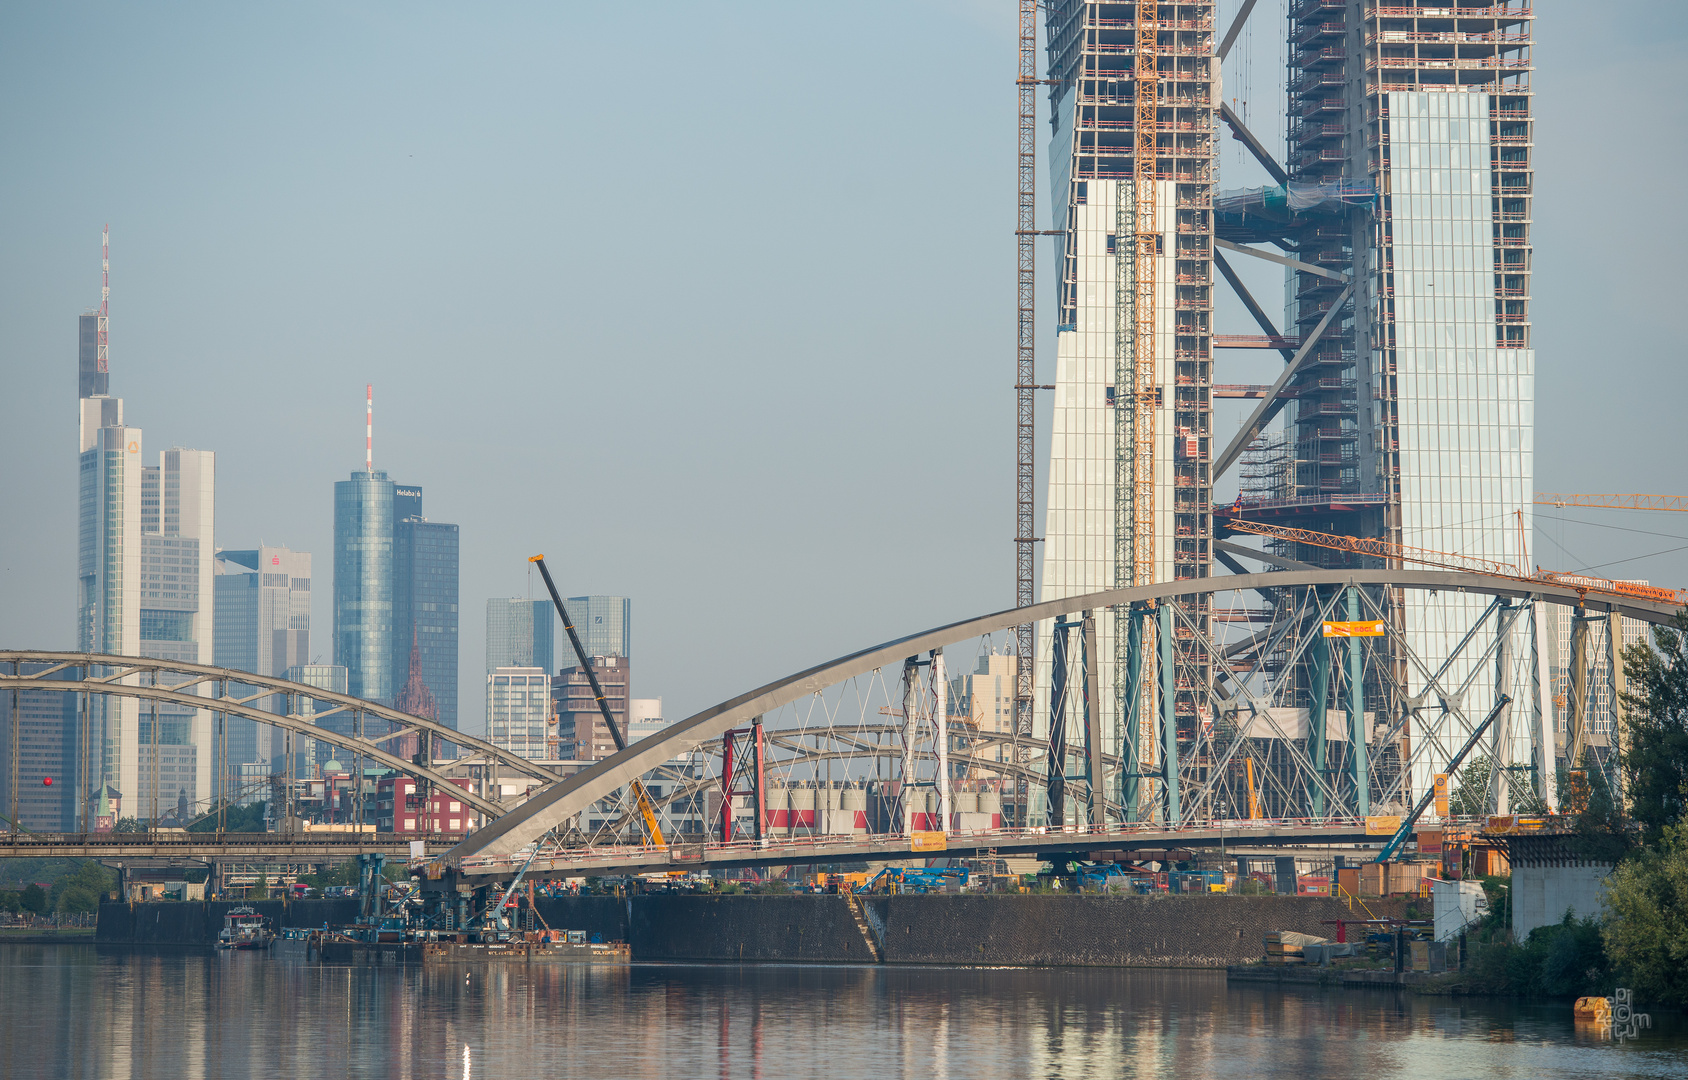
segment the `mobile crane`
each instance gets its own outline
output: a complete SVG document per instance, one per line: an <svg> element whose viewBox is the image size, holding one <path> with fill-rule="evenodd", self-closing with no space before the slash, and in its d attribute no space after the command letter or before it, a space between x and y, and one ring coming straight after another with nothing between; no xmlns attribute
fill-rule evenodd
<svg viewBox="0 0 1688 1080"><path fill-rule="evenodd" d="M618 752L627 749L626 740L610 711L605 696L580 639L541 554L530 558L530 562L537 565L566 631L580 666L586 675L600 713ZM664 847L666 842L658 821L655 806L640 778L633 778L631 786L649 841L655 846Z"/></svg>

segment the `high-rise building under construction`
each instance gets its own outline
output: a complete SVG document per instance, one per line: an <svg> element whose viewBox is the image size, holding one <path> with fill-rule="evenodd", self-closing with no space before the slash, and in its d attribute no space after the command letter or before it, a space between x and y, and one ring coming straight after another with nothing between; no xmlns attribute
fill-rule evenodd
<svg viewBox="0 0 1688 1080"><path fill-rule="evenodd" d="M1286 155L1282 160L1222 104L1221 57L1244 23L1216 27L1214 3L1108 3L1056 0L1047 5L1051 196L1059 310L1040 600L1133 584L1208 576L1215 549L1211 493L1235 467L1242 495L1232 512L1249 518L1524 566L1531 523L1534 364L1529 332L1531 151L1530 8L1517 0L1473 7L1385 6L1363 0L1288 0L1286 28L1253 11L1253 34L1288 32ZM1116 797L1147 812L1154 792L1129 774L1154 775L1175 726L1181 747L1195 736L1213 673L1203 657L1177 644L1184 630L1208 630L1205 605L1188 603L1151 613L1097 612L1095 648L1103 737L1130 762ZM1260 414L1260 431L1215 431L1211 426L1214 268L1267 332L1248 344L1279 351L1291 368L1285 388ZM1377 595L1419 656L1447 655L1484 609L1473 597ZM1497 654L1518 670L1450 671L1480 716L1501 678L1523 706L1499 743L1517 742L1540 690L1523 684L1531 643L1521 639ZM1277 182L1262 188L1216 193L1215 143L1225 125ZM1389 697L1422 693L1422 677L1398 655L1376 657L1366 676L1366 713L1382 718ZM1282 324L1252 297L1230 263L1254 254L1288 264ZM1048 717L1052 662L1072 632L1040 626L1034 717ZM1172 678L1126 693L1134 645L1173 653ZM1319 566L1357 565L1355 556L1322 547L1278 543L1273 555ZM1438 756L1416 754L1409 724L1397 759L1415 762L1397 794L1424 790Z"/></svg>

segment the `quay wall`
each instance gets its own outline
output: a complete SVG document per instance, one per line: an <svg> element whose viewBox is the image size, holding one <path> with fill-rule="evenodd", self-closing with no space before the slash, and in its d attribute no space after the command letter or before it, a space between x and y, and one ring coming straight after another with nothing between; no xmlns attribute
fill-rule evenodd
<svg viewBox="0 0 1688 1080"><path fill-rule="evenodd" d="M234 901L181 901L101 903L94 938L96 944L214 946L223 926L226 911L244 903L274 922L275 927L312 927L353 922L358 914L359 899L354 897L298 900Z"/></svg>
<svg viewBox="0 0 1688 1080"><path fill-rule="evenodd" d="M930 965L1224 967L1258 959L1264 934L1284 929L1334 938L1333 919L1364 917L1332 898L1273 896L1078 896L961 894L862 897L864 917L886 963ZM536 908L548 925L630 943L635 961L871 963L874 958L843 897L826 895L727 895L674 893L619 898L611 896L540 898ZM110 944L211 946L221 928L228 902L159 902L101 905L95 941ZM251 905L283 927L352 923L358 907L355 897L318 900L256 902ZM1405 917L1404 899L1366 902L1376 916Z"/></svg>
<svg viewBox="0 0 1688 1080"><path fill-rule="evenodd" d="M1266 933L1285 930L1335 938L1335 926L1325 921L1366 917L1333 898L1300 896L1073 896L963 894L887 896L863 899L869 925L880 940L886 963L957 965L1223 967L1259 959ZM1367 901L1375 915L1404 917L1405 900Z"/></svg>

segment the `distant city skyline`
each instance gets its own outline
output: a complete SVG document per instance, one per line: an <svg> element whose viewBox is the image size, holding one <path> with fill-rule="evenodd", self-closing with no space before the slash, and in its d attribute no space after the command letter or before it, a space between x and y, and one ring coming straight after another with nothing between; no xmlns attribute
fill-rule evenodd
<svg viewBox="0 0 1688 1080"><path fill-rule="evenodd" d="M461 524L459 686L484 679L481 602L523 593L527 556L545 551L564 594L619 593L638 598L641 678L679 719L774 676L903 632L1003 606L1012 598L1013 236L987 223L1013 220L1013 16L1009 6L910 4L896 34L830 9L667 9L643 40L653 63L691 90L681 103L657 83L603 96L590 88L623 81L615 58L584 44L629 34L641 16L613 8L518 8L524 34L470 10L233 8L210 10L13 5L0 22L0 87L33 107L0 118L15 167L0 178L7 244L0 261L0 456L33 465L0 479L0 641L17 648L76 647L78 481L68 432L70 319L99 306L99 226L112 223L111 385L156 449L180 444L218 453L217 534L314 553L322 580L334 546L326 486L361 462L363 384L386 388L385 466L397 480L425 480L431 517ZM1667 254L1688 237L1688 216L1640 172L1573 167L1589 129L1620 145L1657 145L1656 172L1681 172L1688 148L1657 135L1688 122L1673 80L1688 60L1688 8L1641 2L1622 21L1574 19L1563 0L1537 0L1534 39L1543 56L1580 55L1538 71L1533 289L1538 429L1534 479L1543 490L1679 492L1675 466L1688 442L1672 411L1684 388L1667 313L1682 274ZM1688 585L1673 516L1539 507L1530 552L1541 565ZM1263 6L1233 54L1254 66L1226 71L1225 91L1282 161L1283 40ZM812 76L844 80L868 65L907 73L898 85L743 109L755 58ZM896 551L878 509L916 467L933 522L911 550ZM819 199L833 215L828 258L769 275L766 261ZM634 159L655 116L662 141L696 165L684 191L604 164ZM886 268L887 233L941 245L950 273ZM1055 266L1040 249L1039 381L1053 383ZM1219 140L1220 191L1267 182L1238 143ZM652 250L664 250L684 288L636 299ZM1265 383L1274 357L1249 355L1214 371L1216 382ZM330 662L331 589L316 586L314 659ZM1277 296L1280 273L1238 267L1258 296ZM1214 431L1234 431L1247 403L1214 402ZM1046 111L1039 116L1039 209L1047 208ZM787 146L765 136L786 127L836 133ZM480 693L459 702L464 729L480 731ZM1633 252L1633 207L1646 207L1649 244ZM675 214L700 233L697 243L672 244ZM1589 380L1587 357L1611 358L1614 377ZM797 590L815 617L792 620L784 597ZM1628 266L1621 289L1587 267ZM937 117L909 113L909 99L937 102ZM1236 308L1215 323L1247 326Z"/></svg>

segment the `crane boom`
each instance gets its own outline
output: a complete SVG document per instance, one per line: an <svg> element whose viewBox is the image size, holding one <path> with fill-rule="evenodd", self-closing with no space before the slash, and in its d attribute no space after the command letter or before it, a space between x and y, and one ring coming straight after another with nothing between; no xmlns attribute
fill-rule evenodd
<svg viewBox="0 0 1688 1080"><path fill-rule="evenodd" d="M591 666L581 641L545 563L543 554L529 558L531 562L537 564L582 669L585 673L599 710L618 752L627 749L626 741L610 711L601 686ZM657 818L654 804L640 779L633 778L631 785L649 839L656 846L667 846Z"/></svg>
<svg viewBox="0 0 1688 1080"><path fill-rule="evenodd" d="M1688 512L1688 496L1637 494L1576 494L1536 492L1533 500L1535 504L1562 507L1569 506L1620 509L1659 510Z"/></svg>
<svg viewBox="0 0 1688 1080"><path fill-rule="evenodd" d="M1485 574L1525 581L1558 584L1585 592L1607 593L1680 606L1688 604L1688 595L1681 591L1579 574L1536 569L1533 574L1522 572L1516 567L1486 559L1411 547L1379 539L1353 537L1275 525L1238 518L1233 515L1224 520L1223 529L1394 561L1415 563L1442 569Z"/></svg>

